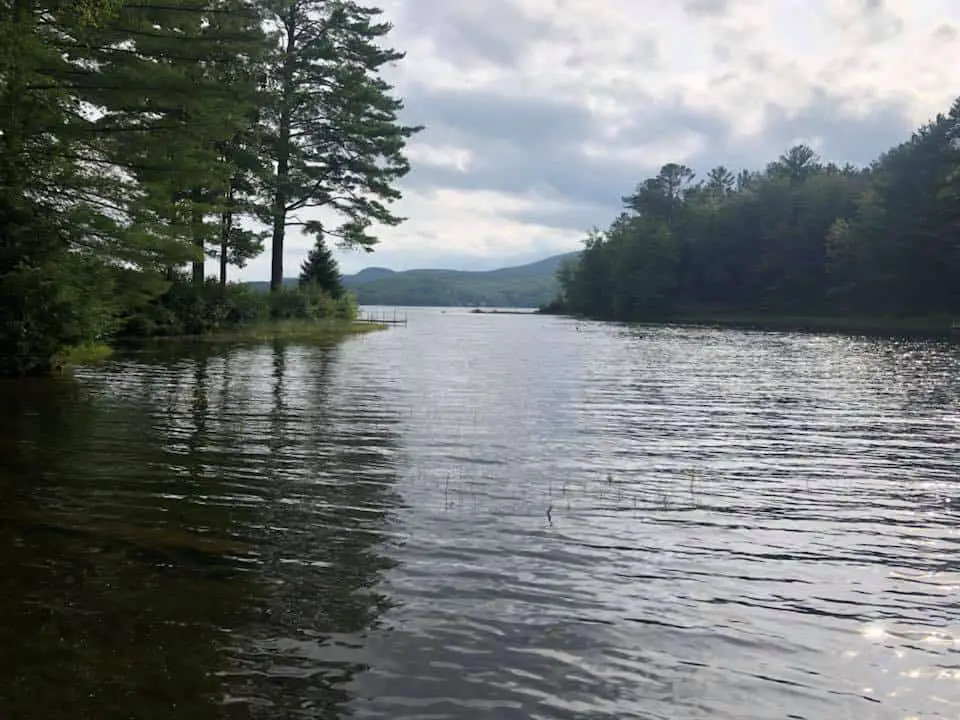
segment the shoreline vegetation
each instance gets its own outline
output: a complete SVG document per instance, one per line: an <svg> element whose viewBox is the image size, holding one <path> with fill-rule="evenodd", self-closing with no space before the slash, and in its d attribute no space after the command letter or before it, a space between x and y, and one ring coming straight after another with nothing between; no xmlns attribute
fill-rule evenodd
<svg viewBox="0 0 960 720"><path fill-rule="evenodd" d="M333 319L305 320L291 320L266 322L208 333L188 335L166 336L128 341L124 346L139 345L145 343L233 343L275 341L286 341L323 344L388 329L387 324L345 319Z"/></svg>
<svg viewBox="0 0 960 720"><path fill-rule="evenodd" d="M474 308L469 311L469 314L489 314L512 315L532 315L540 313L537 309L527 310L503 309L491 308L487 309L481 308Z"/></svg>
<svg viewBox="0 0 960 720"><path fill-rule="evenodd" d="M369 251L379 242L372 230L403 223L390 207L402 196L396 185L410 170L405 145L421 128L400 122L403 103L382 74L405 56L388 45L393 28L378 7L359 2L228 0L202 3L178 0L153 5L119 0L58 2L14 2L0 21L0 203L0 376L42 375L107 356L110 347L159 338L311 337L322 320L321 338L375 330L355 326L357 301L345 292L331 246ZM266 251L270 270L269 292L259 293L227 280L231 268L243 268ZM302 265L296 288L282 286L291 232L307 237L312 249Z"/></svg>
<svg viewBox="0 0 960 720"><path fill-rule="evenodd" d="M387 324L354 319L333 319L305 320L294 320L266 322L206 333L133 338L128 338L115 346L100 342L90 342L63 350L54 359L52 364L55 371L62 372L77 366L94 365L110 359L117 352L161 343L204 344L230 344L259 343L269 341L283 341L305 344L327 345L345 340L349 338L390 329Z"/></svg>
<svg viewBox="0 0 960 720"><path fill-rule="evenodd" d="M164 313L167 324L156 324L156 318L138 316L134 324L111 336L110 341L89 341L63 350L56 354L51 363L53 369L60 372L72 366L96 364L112 357L115 352L162 343L205 344L226 343L230 344L284 341L300 344L331 344L352 337L389 329L389 324L370 321L360 317L353 297L347 294L335 301L322 291L309 288L288 289L279 297L306 302L304 306L293 305L287 317L276 317L276 296L250 291L240 285L228 285L225 292L219 294L235 301L241 299L254 302L255 306L240 309L222 304L193 304L181 309L179 314L169 313L162 301L153 306ZM310 306L311 299L320 305Z"/></svg>
<svg viewBox="0 0 960 720"><path fill-rule="evenodd" d="M699 180L692 168L669 162L622 198L622 210L605 231L594 229L584 240L584 249L557 272L560 294L540 312L619 322L685 323L776 328L955 335L960 329L960 244L960 100L865 168L823 161L809 145L795 145L759 172L715 167Z"/></svg>

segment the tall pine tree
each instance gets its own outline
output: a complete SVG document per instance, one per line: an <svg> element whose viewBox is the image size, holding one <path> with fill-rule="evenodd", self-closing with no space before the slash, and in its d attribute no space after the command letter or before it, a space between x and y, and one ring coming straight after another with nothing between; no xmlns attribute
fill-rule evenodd
<svg viewBox="0 0 960 720"><path fill-rule="evenodd" d="M255 74L236 70L269 50L254 3L243 0L169 0L157 5L118 0L85 0L79 4L58 0L14 0L0 16L0 372L25 372L46 367L59 349L108 333L118 313L164 290L160 270L202 259L207 241L219 238L218 210L223 207L236 164L222 144L249 127L258 100L250 92Z"/></svg>
<svg viewBox="0 0 960 720"><path fill-rule="evenodd" d="M223 150L239 134L248 132L257 102L257 64L268 49L257 7L242 0L171 0L162 4L129 4L121 8L114 21L86 37L91 59L98 69L86 91L91 103L104 109L96 128L105 135L118 166L138 181L140 191L133 206L140 228L153 235L185 246L192 261L195 281L203 281L203 262L208 246L221 243L220 220L235 172L233 155Z"/></svg>
<svg viewBox="0 0 960 720"><path fill-rule="evenodd" d="M81 85L89 84L98 69L85 62L83 38L96 23L110 23L115 0L78 4L15 0L0 15L0 373L24 373L49 367L53 355L64 347L96 337L109 329L110 318L117 312L115 287L157 249L148 243L129 245L119 241L129 224L128 199L137 189L130 177L116 171L102 136L96 132Z"/></svg>
<svg viewBox="0 0 960 720"><path fill-rule="evenodd" d="M272 135L270 151L275 170L272 180L269 219L272 226L271 290L282 286L286 229L299 226L310 235L324 232L319 222L302 219L306 211L324 207L342 216L342 225L327 234L338 237L342 245L371 250L376 241L369 231L372 224L396 225L403 221L388 209L387 204L401 197L394 184L411 169L403 153L407 140L421 128L402 125L397 118L403 103L391 95L392 88L379 76L385 65L402 59L405 55L377 44L391 31L391 25L377 20L382 11L351 0L264 0L282 39L271 77L272 101L268 107Z"/></svg>

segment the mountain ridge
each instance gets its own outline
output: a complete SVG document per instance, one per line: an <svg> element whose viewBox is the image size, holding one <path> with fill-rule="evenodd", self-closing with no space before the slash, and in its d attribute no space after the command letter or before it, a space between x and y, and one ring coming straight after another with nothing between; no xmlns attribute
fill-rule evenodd
<svg viewBox="0 0 960 720"><path fill-rule="evenodd" d="M399 271L376 267L366 268L355 274L343 276L344 286L356 293L359 304L374 305L484 306L489 307L535 307L547 303L555 297L560 289L555 274L564 261L577 255L576 251L551 256L529 263L490 270L457 270L422 268Z"/></svg>
<svg viewBox="0 0 960 720"><path fill-rule="evenodd" d="M345 287L357 295L358 303L364 305L454 306L511 307L537 307L555 298L559 290L556 272L564 261L577 255L577 251L550 256L533 262L490 270L459 270L428 268L397 270L375 266L366 268L341 278ZM248 284L260 290L266 290L270 284L264 281L253 281ZM284 285L296 285L297 278L284 278Z"/></svg>

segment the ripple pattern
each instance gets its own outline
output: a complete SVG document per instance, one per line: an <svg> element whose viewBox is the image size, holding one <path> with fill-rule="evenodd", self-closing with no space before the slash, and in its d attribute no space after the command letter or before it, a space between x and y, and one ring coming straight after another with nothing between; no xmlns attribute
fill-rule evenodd
<svg viewBox="0 0 960 720"><path fill-rule="evenodd" d="M20 550L3 558L6 626L0 646L24 647L56 617L68 655L36 650L25 667L53 674L81 664L102 703L65 688L52 692L47 718L114 708L119 718L137 714L129 689L143 693L151 662L130 659L161 640L165 675L153 701L225 717L496 718L960 718L960 347L946 342L583 323L558 318L409 310L409 326L354 339L334 349L270 346L124 358L81 373L72 387L9 393L4 422L17 452L7 454L7 539ZM107 684L107 650L127 658L126 681ZM15 710L31 684L23 678L0 693ZM93 618L117 627L115 639L96 629Z"/></svg>

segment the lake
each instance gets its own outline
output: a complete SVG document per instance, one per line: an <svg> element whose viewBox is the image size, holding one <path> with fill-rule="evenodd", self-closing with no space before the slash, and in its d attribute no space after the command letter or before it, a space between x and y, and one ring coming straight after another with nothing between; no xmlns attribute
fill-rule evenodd
<svg viewBox="0 0 960 720"><path fill-rule="evenodd" d="M467 310L408 309L409 324L326 348L277 344L172 346L78 369L72 378L4 383L0 435L0 718L810 718L959 718L960 705L960 346L943 342L651 326L628 327L543 316L470 314Z"/></svg>

